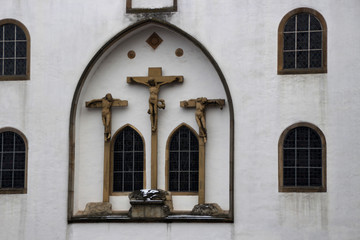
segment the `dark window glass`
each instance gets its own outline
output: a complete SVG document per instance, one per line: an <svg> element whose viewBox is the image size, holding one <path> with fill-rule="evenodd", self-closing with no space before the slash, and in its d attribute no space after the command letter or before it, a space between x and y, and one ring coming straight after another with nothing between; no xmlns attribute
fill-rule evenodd
<svg viewBox="0 0 360 240"><path fill-rule="evenodd" d="M322 61L322 52L323 33L321 25L318 19L312 15L307 13L301 13L291 17L285 25L284 27L283 40L283 69L301 69L320 68L323 66ZM317 51L310 51L315 50Z"/></svg>
<svg viewBox="0 0 360 240"><path fill-rule="evenodd" d="M305 13L301 13L297 15L297 31L307 31L309 27L309 14Z"/></svg>
<svg viewBox="0 0 360 240"><path fill-rule="evenodd" d="M300 51L298 52L297 53L297 60L296 58L297 64L296 62L297 68L308 68L308 52L306 51Z"/></svg>
<svg viewBox="0 0 360 240"><path fill-rule="evenodd" d="M295 52L284 52L284 68L289 69L295 68Z"/></svg>
<svg viewBox="0 0 360 240"><path fill-rule="evenodd" d="M26 36L23 30L19 27L14 24L5 24L0 26L0 76L26 75L27 57L27 41Z"/></svg>
<svg viewBox="0 0 360 240"><path fill-rule="evenodd" d="M284 50L295 50L295 33L284 33Z"/></svg>
<svg viewBox="0 0 360 240"><path fill-rule="evenodd" d="M15 67L14 59L5 59L4 62L4 75L14 75L14 71Z"/></svg>
<svg viewBox="0 0 360 240"><path fill-rule="evenodd" d="M308 127L298 127L289 131L284 139L283 148L283 182L284 186L300 186L304 187L315 186L322 186L322 148L321 139L318 133L314 130Z"/></svg>
<svg viewBox="0 0 360 240"><path fill-rule="evenodd" d="M198 192L198 180L199 158L199 145L197 137L192 132L188 127L182 126L171 136L169 152L169 191L192 192Z"/></svg>
<svg viewBox="0 0 360 240"><path fill-rule="evenodd" d="M310 15L310 30L322 30L322 27L319 20L314 16L312 15Z"/></svg>
<svg viewBox="0 0 360 240"><path fill-rule="evenodd" d="M15 54L15 42L5 42L4 45L4 58L14 58Z"/></svg>
<svg viewBox="0 0 360 240"><path fill-rule="evenodd" d="M6 24L4 25L5 33L5 38L3 39L8 40L15 40L15 25L13 24Z"/></svg>
<svg viewBox="0 0 360 240"><path fill-rule="evenodd" d="M322 32L311 32L310 37L310 49L322 49Z"/></svg>
<svg viewBox="0 0 360 240"><path fill-rule="evenodd" d="M126 192L131 191L143 189L144 154L143 143L141 136L134 130L130 127L125 127L122 131L117 134L115 138L113 152L113 192Z"/></svg>
<svg viewBox="0 0 360 240"><path fill-rule="evenodd" d="M24 32L20 27L16 26L16 40L27 40L26 37L25 33Z"/></svg>
<svg viewBox="0 0 360 240"><path fill-rule="evenodd" d="M322 63L322 51L310 51L310 67L313 68L317 68L321 67Z"/></svg>
<svg viewBox="0 0 360 240"><path fill-rule="evenodd" d="M17 59L16 62L16 73L20 75L25 75L26 73L26 60L24 59Z"/></svg>
<svg viewBox="0 0 360 240"><path fill-rule="evenodd" d="M16 45L16 57L26 57L26 42L17 42Z"/></svg>
<svg viewBox="0 0 360 240"><path fill-rule="evenodd" d="M291 32L295 31L295 16L294 16L290 18L287 22L284 29L284 32Z"/></svg>
<svg viewBox="0 0 360 240"><path fill-rule="evenodd" d="M295 168L284 168L283 171L284 178L283 181L284 186L294 186L296 182L295 179L296 178L295 175Z"/></svg>
<svg viewBox="0 0 360 240"><path fill-rule="evenodd" d="M0 133L0 188L24 188L25 184L25 164L26 158L25 147L25 143L21 136L14 132L8 131Z"/></svg>
<svg viewBox="0 0 360 240"><path fill-rule="evenodd" d="M308 47L308 33L306 32L304 33L302 32L297 34L297 50L301 50L309 48Z"/></svg>

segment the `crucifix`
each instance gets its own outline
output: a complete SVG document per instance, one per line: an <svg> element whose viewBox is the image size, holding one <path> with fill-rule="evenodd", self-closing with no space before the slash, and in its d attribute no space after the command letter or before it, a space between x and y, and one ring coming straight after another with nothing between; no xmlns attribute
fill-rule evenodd
<svg viewBox="0 0 360 240"><path fill-rule="evenodd" d="M152 131L151 140L151 189L157 189L157 133L158 113L158 109L165 109L165 103L164 99L160 99L158 98L160 87L164 85L176 82L183 82L183 76L162 76L162 67L156 68L148 68L148 76L136 77L127 77L127 83L136 83L144 85L148 87L150 92L149 101L148 100L149 105L148 114L150 115L151 127L151 133Z"/></svg>
<svg viewBox="0 0 360 240"><path fill-rule="evenodd" d="M100 99L95 99L86 102L86 108L102 108L102 120L104 127L104 170L103 193L103 202L109 202L109 197L110 181L109 177L110 165L110 150L111 128L111 113L112 107L124 107L128 106L128 101L126 100L114 99L110 93L107 93L106 96Z"/></svg>
<svg viewBox="0 0 360 240"><path fill-rule="evenodd" d="M205 111L207 106L212 105L219 106L221 110L225 104L225 99L208 99L205 97L201 97L180 102L180 106L184 108L196 108L195 114L195 118L197 123L199 127L199 198L198 200L199 204L205 204L205 144L207 141L207 135L206 122Z"/></svg>

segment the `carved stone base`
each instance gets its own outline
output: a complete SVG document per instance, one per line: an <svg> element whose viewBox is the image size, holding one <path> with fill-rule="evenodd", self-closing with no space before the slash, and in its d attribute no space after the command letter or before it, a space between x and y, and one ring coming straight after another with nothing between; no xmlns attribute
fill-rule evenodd
<svg viewBox="0 0 360 240"><path fill-rule="evenodd" d="M208 216L216 216L224 214L224 212L218 204L214 203L211 203L207 204L201 204L195 205L191 213L191 214L195 215Z"/></svg>
<svg viewBox="0 0 360 240"><path fill-rule="evenodd" d="M172 202L171 195L167 192L163 190L154 190L142 189L144 190L133 191L129 196L131 207L129 211L129 216L133 218L163 218L168 216L172 207Z"/></svg>
<svg viewBox="0 0 360 240"><path fill-rule="evenodd" d="M169 210L168 206L166 206L162 200L153 200L147 201L137 200L133 200L129 202L132 206L129 212L129 216L133 218L162 218L167 217L170 211Z"/></svg>
<svg viewBox="0 0 360 240"><path fill-rule="evenodd" d="M86 204L85 210L83 213L83 215L94 216L102 216L111 215L112 213L112 204L108 202L91 202Z"/></svg>

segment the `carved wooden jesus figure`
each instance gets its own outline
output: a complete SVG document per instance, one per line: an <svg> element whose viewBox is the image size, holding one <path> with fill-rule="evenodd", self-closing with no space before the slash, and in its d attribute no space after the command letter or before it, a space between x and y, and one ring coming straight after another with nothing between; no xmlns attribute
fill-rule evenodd
<svg viewBox="0 0 360 240"><path fill-rule="evenodd" d="M149 68L149 76L145 77L128 77L127 80L128 83L137 83L142 84L148 87L150 92L149 101L149 105L148 114L150 114L151 126L153 132L155 132L157 128L158 116L158 108L165 109L165 100L158 98L160 86L171 83L176 82L183 82L183 76L162 76L162 68Z"/></svg>
<svg viewBox="0 0 360 240"><path fill-rule="evenodd" d="M105 129L104 132L104 139L105 141L109 141L111 137L111 108L114 107L127 106L129 101L117 99L113 99L112 95L109 92L106 96L100 99L96 99L86 102L86 107L91 108L102 108L102 121Z"/></svg>
<svg viewBox="0 0 360 240"><path fill-rule="evenodd" d="M207 140L207 134L206 123L205 112L206 106L211 105L219 105L221 110L225 104L225 100L223 99L208 99L205 97L201 97L196 99L191 99L187 101L181 101L180 104L181 107L191 108L195 107L196 108L195 117L197 123L199 127L199 136L203 138L205 143Z"/></svg>

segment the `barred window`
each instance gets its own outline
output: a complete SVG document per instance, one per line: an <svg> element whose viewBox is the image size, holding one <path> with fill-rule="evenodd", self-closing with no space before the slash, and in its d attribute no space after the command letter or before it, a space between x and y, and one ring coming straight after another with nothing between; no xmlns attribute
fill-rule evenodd
<svg viewBox="0 0 360 240"><path fill-rule="evenodd" d="M113 148L113 181L112 188L113 192L129 192L142 189L144 184L144 144L141 136L134 129L129 126L127 126L116 134L114 143Z"/></svg>
<svg viewBox="0 0 360 240"><path fill-rule="evenodd" d="M0 193L26 193L26 147L25 142L22 136L16 132L7 130L0 133Z"/></svg>
<svg viewBox="0 0 360 240"><path fill-rule="evenodd" d="M199 144L198 140L196 136L189 128L185 126L181 126L171 137L169 149L169 174L168 181L169 191L178 192L198 192L199 164Z"/></svg>
<svg viewBox="0 0 360 240"><path fill-rule="evenodd" d="M22 80L29 79L29 39L29 35L24 25L19 22L15 20L9 19L4 20L0 21L0 80Z"/></svg>
<svg viewBox="0 0 360 240"><path fill-rule="evenodd" d="M281 174L281 189L285 191L287 190L292 191L325 191L325 140L320 130L316 127L304 126L299 125L287 131L282 140L282 144L279 155L281 156L280 162L281 168L280 170Z"/></svg>
<svg viewBox="0 0 360 240"><path fill-rule="evenodd" d="M321 14L311 9L301 8L293 11L286 15L281 22L279 28L279 67L278 72L281 74L288 74L295 73L293 74L306 73L323 73L327 71L326 66L326 24Z"/></svg>

